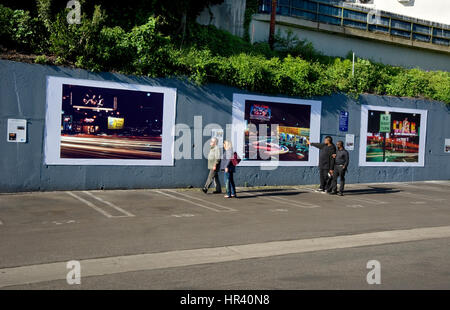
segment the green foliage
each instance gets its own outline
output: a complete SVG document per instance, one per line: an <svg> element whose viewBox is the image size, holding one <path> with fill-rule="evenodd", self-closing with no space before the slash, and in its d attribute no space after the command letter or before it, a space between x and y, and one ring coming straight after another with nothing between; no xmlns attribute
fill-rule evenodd
<svg viewBox="0 0 450 310"><path fill-rule="evenodd" d="M2 44L8 47L13 47L19 50L29 52L42 52L46 47L46 39L47 33L39 19L30 15L29 11L19 10L15 10L5 7L0 4L0 37Z"/></svg>
<svg viewBox="0 0 450 310"><path fill-rule="evenodd" d="M97 71L101 69L100 65L96 63L97 48L99 41L100 32L103 27L105 18L106 18L104 11L101 10L100 6L96 6L92 18L88 18L84 12L81 19L81 24L68 24L66 18L68 10L63 11L57 15L56 20L52 23L50 39L50 51L57 56L61 58L63 62L74 62L77 66L86 68L92 70Z"/></svg>
<svg viewBox="0 0 450 310"><path fill-rule="evenodd" d="M40 64L49 64L50 62L50 60L48 59L46 55L39 55L38 57L37 55L34 61L35 63Z"/></svg>
<svg viewBox="0 0 450 310"><path fill-rule="evenodd" d="M170 54L168 45L170 41L169 38L164 36L156 30L157 19L150 17L147 23L143 25L135 27L125 37L125 46L131 50L131 52L135 54L132 65L138 75L146 75L154 77L170 75Z"/></svg>
<svg viewBox="0 0 450 310"><path fill-rule="evenodd" d="M274 51L265 43L251 44L247 41L211 26L202 26L191 22L202 6L191 1L178 0L170 3L153 0L139 2L143 11L138 14L132 9L125 9L123 18L110 5L106 8L114 17L109 19L104 9L90 0L84 0L80 25L69 25L66 20L68 10L55 6L55 0L38 0L36 17L23 10L14 10L0 5L0 38L4 46L40 54L35 59L36 63L45 64L70 65L95 71L111 71L155 77L177 77L188 78L198 84L214 82L233 86L257 92L309 97L341 92L357 96L362 93L428 98L450 103L450 73L441 71L425 71L417 69L405 69L356 58L354 74L352 74L352 57L340 58L326 56L315 50L311 43L298 39L292 32L278 33ZM182 32L183 15L187 21L187 26ZM181 2L185 3L172 12L168 12ZM203 3L221 2L221 0L203 1ZM99 0L95 3L106 4L105 0ZM186 7L188 2L194 7ZM59 13L54 13L56 7Z"/></svg>

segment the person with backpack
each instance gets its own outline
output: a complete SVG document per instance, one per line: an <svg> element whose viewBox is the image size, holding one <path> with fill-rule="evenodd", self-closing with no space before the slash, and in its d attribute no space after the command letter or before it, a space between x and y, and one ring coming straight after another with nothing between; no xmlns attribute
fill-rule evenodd
<svg viewBox="0 0 450 310"><path fill-rule="evenodd" d="M226 188L226 193L225 198L237 198L236 194L236 190L234 181L234 177L235 167L240 161L239 157L237 155L233 150L231 142L225 139L224 144L223 158L221 162L221 168L224 172L224 180Z"/></svg>

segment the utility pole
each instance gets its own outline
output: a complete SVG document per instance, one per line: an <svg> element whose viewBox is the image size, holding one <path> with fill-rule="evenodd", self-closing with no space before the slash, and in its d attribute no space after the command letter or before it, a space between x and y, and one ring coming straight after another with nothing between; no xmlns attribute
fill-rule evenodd
<svg viewBox="0 0 450 310"><path fill-rule="evenodd" d="M270 22L269 41L269 45L273 50L274 38L275 32L276 16L277 0L272 0L271 17Z"/></svg>

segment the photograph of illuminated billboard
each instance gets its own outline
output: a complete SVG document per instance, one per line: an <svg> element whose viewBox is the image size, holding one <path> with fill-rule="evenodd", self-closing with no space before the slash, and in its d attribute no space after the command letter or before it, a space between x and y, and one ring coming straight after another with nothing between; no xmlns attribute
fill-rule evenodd
<svg viewBox="0 0 450 310"><path fill-rule="evenodd" d="M174 125L175 113L175 89L99 81L94 81L49 77L48 81L47 116L47 138L54 135L54 139L46 139L46 163L51 164L69 164L166 165L173 164L173 138L170 133ZM58 132L53 127L57 125Z"/></svg>
<svg viewBox="0 0 450 310"><path fill-rule="evenodd" d="M317 161L317 151L307 145L307 140L318 141L320 137L320 119L321 101L274 97L235 94L233 108L233 127L239 131L236 136L236 148L242 155L242 165L250 166L263 164L268 165L276 160L277 165L288 166L301 166L314 165Z"/></svg>
<svg viewBox="0 0 450 310"><path fill-rule="evenodd" d="M424 154L426 130L426 118L427 112L423 110L405 109L399 108L371 106L362 106L362 113L361 139L360 160L360 165L395 166L423 166L424 162Z"/></svg>

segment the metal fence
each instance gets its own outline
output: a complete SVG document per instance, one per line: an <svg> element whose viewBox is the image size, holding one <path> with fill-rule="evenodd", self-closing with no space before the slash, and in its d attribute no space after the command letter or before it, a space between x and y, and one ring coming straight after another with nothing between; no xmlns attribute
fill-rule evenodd
<svg viewBox="0 0 450 310"><path fill-rule="evenodd" d="M399 37L411 40L430 43L447 46L450 46L450 26L443 25L415 19L400 15L381 11L376 14L368 8L354 6L342 3L342 1L328 0L278 0L277 14L285 16L290 16L323 23L354 28L371 32L376 32ZM271 13L271 0L260 0L259 13Z"/></svg>

